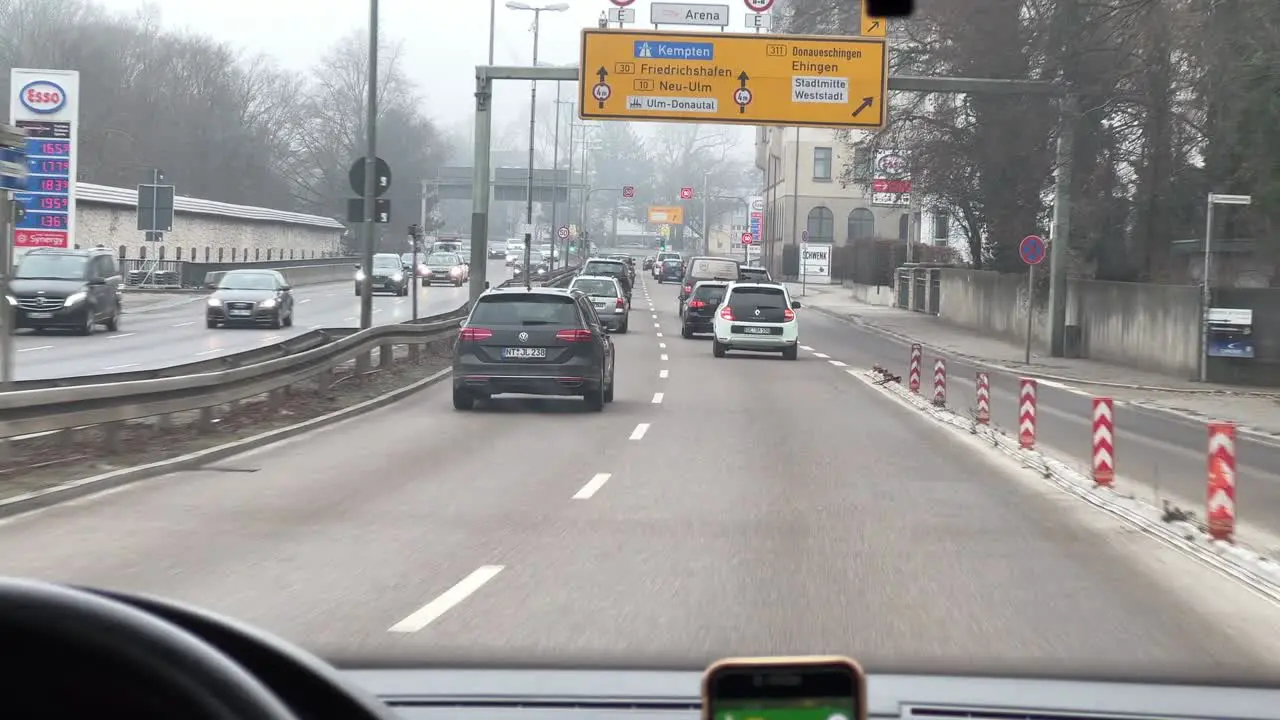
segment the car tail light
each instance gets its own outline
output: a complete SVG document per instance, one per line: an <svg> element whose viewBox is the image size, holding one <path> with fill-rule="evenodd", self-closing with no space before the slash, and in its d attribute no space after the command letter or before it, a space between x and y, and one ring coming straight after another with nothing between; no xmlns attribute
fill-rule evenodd
<svg viewBox="0 0 1280 720"><path fill-rule="evenodd" d="M706 307L706 303L701 300L694 300L689 303L689 309L697 309L701 308Z"/></svg>
<svg viewBox="0 0 1280 720"><path fill-rule="evenodd" d="M793 310L789 308L784 308L784 322L794 321L796 316Z"/></svg>
<svg viewBox="0 0 1280 720"><path fill-rule="evenodd" d="M732 311L730 307L726 306L720 310L719 314L720 318L725 320L732 321L735 319Z"/></svg>
<svg viewBox="0 0 1280 720"><path fill-rule="evenodd" d="M473 342L485 340L491 338L493 334L491 330L483 328L467 327L462 329L459 336L459 340L464 341Z"/></svg>
<svg viewBox="0 0 1280 720"><path fill-rule="evenodd" d="M561 330L556 333L556 339L568 342L591 342L594 338L592 331L583 329L577 329L575 330Z"/></svg>
<svg viewBox="0 0 1280 720"><path fill-rule="evenodd" d="M626 302L624 298L618 297L620 298L616 298L615 307L620 309L625 308Z"/></svg>
<svg viewBox="0 0 1280 720"><path fill-rule="evenodd" d="M683 290L686 295L691 294L692 290L692 286L690 285L685 285Z"/></svg>

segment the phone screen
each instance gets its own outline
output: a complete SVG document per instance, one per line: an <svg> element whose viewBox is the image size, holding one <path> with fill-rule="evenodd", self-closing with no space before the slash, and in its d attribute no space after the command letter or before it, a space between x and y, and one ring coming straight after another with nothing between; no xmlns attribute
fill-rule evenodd
<svg viewBox="0 0 1280 720"><path fill-rule="evenodd" d="M844 663L823 663L806 665L750 666L724 667L716 669L708 680L708 717L712 720L858 720L861 706L858 696L861 685L852 666Z"/></svg>

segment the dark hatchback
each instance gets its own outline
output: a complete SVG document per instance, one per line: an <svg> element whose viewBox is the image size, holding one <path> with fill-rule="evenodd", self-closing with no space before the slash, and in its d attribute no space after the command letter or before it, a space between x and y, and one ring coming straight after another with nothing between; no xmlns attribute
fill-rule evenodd
<svg viewBox="0 0 1280 720"><path fill-rule="evenodd" d="M294 314L294 299L291 293L291 287L279 271L263 269L228 270L214 286L214 292L206 301L206 324L210 329L222 326L268 326L276 329L293 326Z"/></svg>
<svg viewBox="0 0 1280 720"><path fill-rule="evenodd" d="M614 399L614 345L599 320L589 299L581 293L557 288L512 288L487 289L477 300L458 337L453 360L453 401L455 409L472 410L476 401L510 393L555 396L582 396L589 410L598 411Z"/></svg>
<svg viewBox="0 0 1280 720"><path fill-rule="evenodd" d="M716 311L723 301L729 283L722 281L703 281L695 286L687 304L686 310L682 319L682 337L688 339L697 334L709 334L714 332L713 325Z"/></svg>
<svg viewBox="0 0 1280 720"><path fill-rule="evenodd" d="M680 283L684 276L684 265L682 260L673 260L669 259L663 261L659 269L657 279L659 283L674 282Z"/></svg>
<svg viewBox="0 0 1280 720"><path fill-rule="evenodd" d="M15 328L29 328L41 331L47 328L71 328L83 335L91 335L97 324L103 324L110 331L118 331L121 314L121 286L123 278L114 253L106 248L80 249L35 248L29 251L20 258L9 285L10 302L13 306Z"/></svg>

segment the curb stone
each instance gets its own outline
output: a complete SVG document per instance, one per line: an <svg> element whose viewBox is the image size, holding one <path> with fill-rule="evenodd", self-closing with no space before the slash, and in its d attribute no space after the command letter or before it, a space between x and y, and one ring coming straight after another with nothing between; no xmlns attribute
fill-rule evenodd
<svg viewBox="0 0 1280 720"><path fill-rule="evenodd" d="M141 465L121 468L85 478L74 480L0 500L0 517L14 516L157 476L197 468L318 429L389 405L437 383L453 373L451 368L445 368L409 385L342 409L298 423L264 432L257 435L179 456Z"/></svg>
<svg viewBox="0 0 1280 720"><path fill-rule="evenodd" d="M945 349L929 346L939 354L961 360L973 366L1014 375L1064 383L1155 392L1167 392L1173 394L1228 397L1237 396L1275 399L1280 398L1280 394L1248 391L1237 392L1202 389L1184 389L1087 380L1069 376L1054 375L993 363L987 360ZM811 304L810 309L837 320L853 324L872 332L892 338L909 345L921 341L858 318ZM1149 402L1129 400L1125 403L1151 411L1204 423L1204 418ZM1240 425L1237 432L1263 444L1280 447L1280 437L1267 431Z"/></svg>

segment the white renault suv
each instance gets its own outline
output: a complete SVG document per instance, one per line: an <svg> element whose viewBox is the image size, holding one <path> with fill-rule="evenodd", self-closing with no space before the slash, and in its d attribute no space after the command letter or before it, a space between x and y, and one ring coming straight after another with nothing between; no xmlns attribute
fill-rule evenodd
<svg viewBox="0 0 1280 720"><path fill-rule="evenodd" d="M796 360L798 353L798 318L794 310L800 308L800 303L791 299L784 285L772 283L751 283L735 282L728 286L723 300L713 322L714 337L713 350L714 357L723 357L728 350L767 352L781 352L785 360Z"/></svg>

